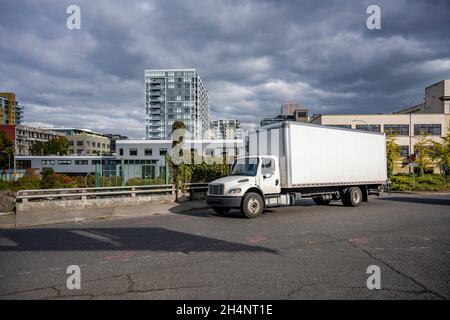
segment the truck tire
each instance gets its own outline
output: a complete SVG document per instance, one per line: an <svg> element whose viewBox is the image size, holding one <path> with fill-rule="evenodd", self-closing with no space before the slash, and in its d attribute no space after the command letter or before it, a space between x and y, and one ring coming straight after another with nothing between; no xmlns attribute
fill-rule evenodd
<svg viewBox="0 0 450 320"><path fill-rule="evenodd" d="M361 189L358 187L350 187L347 192L346 194L347 198L348 206L356 207L360 205L362 201L363 197L363 195Z"/></svg>
<svg viewBox="0 0 450 320"><path fill-rule="evenodd" d="M251 219L258 217L263 211L264 207L264 203L262 198L260 195L256 193L251 192L247 194L244 197L241 208L242 213L248 218Z"/></svg>
<svg viewBox="0 0 450 320"><path fill-rule="evenodd" d="M216 213L220 215L224 215L228 214L231 209L230 208L220 207L212 207L213 211Z"/></svg>
<svg viewBox="0 0 450 320"><path fill-rule="evenodd" d="M314 202L318 205L326 205L330 204L331 200L332 199L325 199L322 197L314 197L312 198Z"/></svg>
<svg viewBox="0 0 450 320"><path fill-rule="evenodd" d="M340 197L341 201L342 202L344 206L350 206L348 192L349 188L345 188L347 189L343 189L340 193Z"/></svg>

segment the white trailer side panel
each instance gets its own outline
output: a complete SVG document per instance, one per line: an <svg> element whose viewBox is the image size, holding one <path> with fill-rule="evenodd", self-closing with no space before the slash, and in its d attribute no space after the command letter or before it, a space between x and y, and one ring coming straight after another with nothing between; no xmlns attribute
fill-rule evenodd
<svg viewBox="0 0 450 320"><path fill-rule="evenodd" d="M385 136L380 134L313 125L304 125L291 123L285 128L287 143L286 157L287 163L287 181L283 181L283 187L296 187L322 185L381 183L387 180Z"/></svg>

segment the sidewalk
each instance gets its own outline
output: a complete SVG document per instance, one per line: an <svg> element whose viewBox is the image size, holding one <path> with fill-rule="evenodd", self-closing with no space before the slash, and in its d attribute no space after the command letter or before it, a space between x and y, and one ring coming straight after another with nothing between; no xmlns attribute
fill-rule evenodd
<svg viewBox="0 0 450 320"><path fill-rule="evenodd" d="M120 206L105 208L82 209L74 210L36 210L24 212L17 214L12 214L0 216L0 229L9 228L15 228L62 223L66 223L101 220L118 219L133 217L142 217L154 215L176 213L180 213L189 211L206 209L207 207L205 200L197 200L193 201L188 201L180 203L156 203L144 205Z"/></svg>

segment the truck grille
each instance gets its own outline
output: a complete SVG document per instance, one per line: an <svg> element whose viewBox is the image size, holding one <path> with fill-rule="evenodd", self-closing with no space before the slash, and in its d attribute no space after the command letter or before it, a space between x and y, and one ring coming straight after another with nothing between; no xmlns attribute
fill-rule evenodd
<svg viewBox="0 0 450 320"><path fill-rule="evenodd" d="M213 195L223 195L224 193L224 185L222 184L209 184L208 187L208 194Z"/></svg>

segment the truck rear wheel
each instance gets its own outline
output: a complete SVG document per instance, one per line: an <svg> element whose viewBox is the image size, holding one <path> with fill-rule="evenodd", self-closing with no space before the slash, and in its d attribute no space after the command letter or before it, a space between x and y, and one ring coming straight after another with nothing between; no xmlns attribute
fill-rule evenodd
<svg viewBox="0 0 450 320"><path fill-rule="evenodd" d="M362 193L361 189L358 187L351 187L347 190L346 194L346 198L347 198L346 202L348 203L347 206L357 207L358 206L361 204L363 196Z"/></svg>
<svg viewBox="0 0 450 320"><path fill-rule="evenodd" d="M228 214L231 209L230 208L220 207L212 207L213 211L216 213L220 215L224 215Z"/></svg>
<svg viewBox="0 0 450 320"><path fill-rule="evenodd" d="M251 219L258 217L263 211L264 207L263 199L260 195L256 193L250 192L244 196L244 199L241 208L242 213L248 218Z"/></svg>

